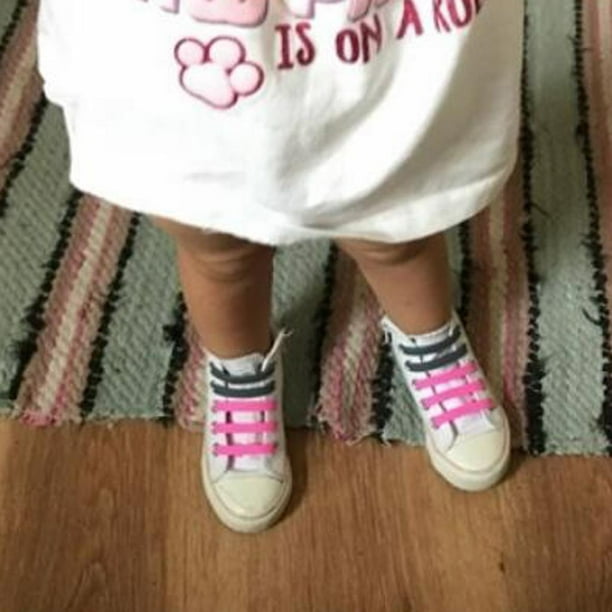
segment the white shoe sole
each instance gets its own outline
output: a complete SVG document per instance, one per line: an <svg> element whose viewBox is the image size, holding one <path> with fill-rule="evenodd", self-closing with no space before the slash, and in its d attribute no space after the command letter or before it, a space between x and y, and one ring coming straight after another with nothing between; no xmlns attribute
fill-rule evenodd
<svg viewBox="0 0 612 612"><path fill-rule="evenodd" d="M217 517L225 526L234 531L242 533L257 533L265 530L278 521L285 510L291 496L292 488L292 475L291 468L288 466L288 476L284 484L278 504L267 513L263 515L248 518L235 515L225 505L217 495L209 479L208 472L206 465L205 457L203 456L201 462L201 468L202 480L206 496Z"/></svg>
<svg viewBox="0 0 612 612"><path fill-rule="evenodd" d="M426 428L426 448L431 462L435 470L448 482L460 490L471 492L478 492L486 490L492 487L502 480L510 464L511 451L509 423L504 413L504 444L500 459L487 470L473 471L466 470L449 461L444 455L437 450L429 433Z"/></svg>

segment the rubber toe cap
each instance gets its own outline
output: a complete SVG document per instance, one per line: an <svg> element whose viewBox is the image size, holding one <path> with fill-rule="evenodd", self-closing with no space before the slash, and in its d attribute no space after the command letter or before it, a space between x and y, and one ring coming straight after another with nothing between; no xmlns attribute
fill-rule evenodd
<svg viewBox="0 0 612 612"><path fill-rule="evenodd" d="M255 518L270 513L282 501L283 483L275 478L264 476L245 476L237 478L224 479L213 485L220 500L229 512L240 518Z"/></svg>

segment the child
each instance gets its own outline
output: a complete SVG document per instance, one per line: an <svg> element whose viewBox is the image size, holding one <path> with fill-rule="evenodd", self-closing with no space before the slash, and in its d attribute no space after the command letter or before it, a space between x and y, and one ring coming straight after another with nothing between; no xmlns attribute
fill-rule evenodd
<svg viewBox="0 0 612 612"><path fill-rule="evenodd" d="M513 168L517 149L523 8L521 0L154 0L42 0L39 21L39 58L47 95L64 109L71 147L71 181L80 189L144 214L175 239L177 263L190 317L208 354L208 400L202 460L203 485L218 518L234 531L259 532L279 518L289 498L292 482L283 429L281 348L287 333L270 328L270 299L274 246L303 240L329 237L355 260L386 313L381 322L407 386L422 414L428 452L435 469L452 484L464 490L483 490L501 480L509 460L509 428L503 409L494 399L453 308L443 231L469 218L495 199Z"/></svg>

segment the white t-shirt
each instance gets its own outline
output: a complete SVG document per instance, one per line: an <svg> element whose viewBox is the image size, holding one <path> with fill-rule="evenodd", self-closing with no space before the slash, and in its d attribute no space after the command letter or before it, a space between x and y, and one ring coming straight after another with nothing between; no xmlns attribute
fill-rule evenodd
<svg viewBox="0 0 612 612"><path fill-rule="evenodd" d="M515 163L518 133L523 9L521 0L87 0L42 0L39 22L40 67L48 96L65 109L72 154L71 178L78 187L124 207L269 244L324 237L350 237L393 242L415 239L450 227L475 214L497 196Z"/></svg>

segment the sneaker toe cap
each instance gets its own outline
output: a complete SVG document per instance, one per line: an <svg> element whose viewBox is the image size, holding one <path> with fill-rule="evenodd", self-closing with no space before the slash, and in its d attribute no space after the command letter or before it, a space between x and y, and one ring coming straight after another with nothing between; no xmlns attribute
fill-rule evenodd
<svg viewBox="0 0 612 612"><path fill-rule="evenodd" d="M471 472L485 472L494 469L502 463L509 452L506 433L503 429L488 432L463 440L459 439L449 451L447 456L450 461L463 470Z"/></svg>
<svg viewBox="0 0 612 612"><path fill-rule="evenodd" d="M271 512L282 502L284 489L283 482L269 476L246 476L238 478L225 479L215 485L217 496L229 512L240 518L253 518L263 516Z"/></svg>

